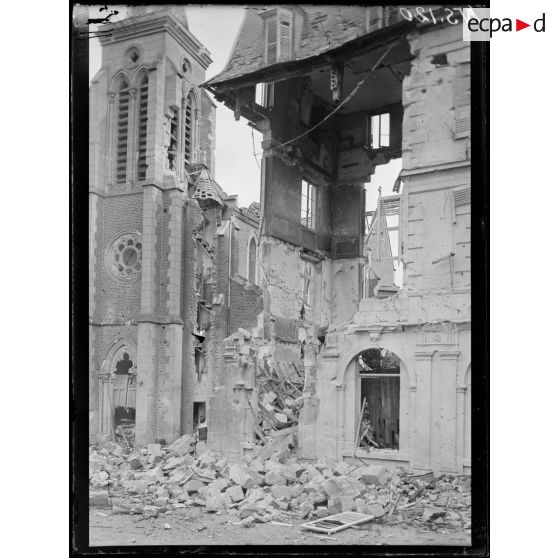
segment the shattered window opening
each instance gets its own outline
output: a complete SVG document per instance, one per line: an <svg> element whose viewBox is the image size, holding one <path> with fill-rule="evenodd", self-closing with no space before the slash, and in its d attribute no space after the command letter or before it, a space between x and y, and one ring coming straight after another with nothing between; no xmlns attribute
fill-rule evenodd
<svg viewBox="0 0 558 558"><path fill-rule="evenodd" d="M358 358L357 365L359 372L360 393L359 436L359 446L369 452L373 449L399 449L400 377L400 359L393 353L381 347L364 351Z"/></svg>
<svg viewBox="0 0 558 558"><path fill-rule="evenodd" d="M301 224L312 230L316 229L316 187L305 180L302 180L301 189Z"/></svg>

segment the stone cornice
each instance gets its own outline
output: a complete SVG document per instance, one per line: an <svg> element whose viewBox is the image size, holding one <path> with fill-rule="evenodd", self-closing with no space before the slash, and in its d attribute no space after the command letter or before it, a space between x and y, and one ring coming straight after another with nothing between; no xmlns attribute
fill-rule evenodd
<svg viewBox="0 0 558 558"><path fill-rule="evenodd" d="M149 13L144 16L140 16L136 18L131 18L109 25L104 26L105 35L99 37L102 46L118 42L131 40L139 37L157 33L166 32L176 40L180 45L185 50L206 70L212 61L207 51L201 42L197 39L181 24L173 17L169 14L157 16Z"/></svg>

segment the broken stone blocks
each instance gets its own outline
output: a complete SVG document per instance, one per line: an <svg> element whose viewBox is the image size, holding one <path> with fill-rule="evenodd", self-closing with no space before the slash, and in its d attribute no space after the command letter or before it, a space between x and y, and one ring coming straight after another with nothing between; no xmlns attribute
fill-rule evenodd
<svg viewBox="0 0 558 558"><path fill-rule="evenodd" d="M245 497L244 492L241 486L237 485L235 485L225 490L226 493L231 499L234 503L242 501Z"/></svg>
<svg viewBox="0 0 558 558"><path fill-rule="evenodd" d="M360 477L363 482L368 485L371 484L383 484L386 482L388 473L386 467L382 466L371 465L364 468L360 471Z"/></svg>
<svg viewBox="0 0 558 558"><path fill-rule="evenodd" d="M246 471L237 464L233 464L229 469L229 478L235 483L245 489L251 488L255 485L254 478Z"/></svg>

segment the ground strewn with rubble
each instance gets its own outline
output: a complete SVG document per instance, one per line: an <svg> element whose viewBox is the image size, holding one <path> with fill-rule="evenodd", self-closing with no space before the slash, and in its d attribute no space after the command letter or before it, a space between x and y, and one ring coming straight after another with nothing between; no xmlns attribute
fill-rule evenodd
<svg viewBox="0 0 558 558"><path fill-rule="evenodd" d="M183 436L168 447L152 444L145 448L125 448L113 442L105 442L90 447L90 545L167 544L387 544L470 545L470 478L439 474L410 475L400 470L389 471L383 467L368 466L355 458L354 463L329 461L303 462L295 455L296 436L290 435L270 441L236 463L220 459L192 436ZM371 517L368 522L329 535L304 529L301 525L312 520L351 510Z"/></svg>

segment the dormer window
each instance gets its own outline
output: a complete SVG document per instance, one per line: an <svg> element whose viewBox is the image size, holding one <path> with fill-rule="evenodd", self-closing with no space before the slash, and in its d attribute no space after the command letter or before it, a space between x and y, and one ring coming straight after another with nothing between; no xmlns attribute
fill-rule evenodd
<svg viewBox="0 0 558 558"><path fill-rule="evenodd" d="M293 16L292 12L282 9L273 9L264 14L265 21L266 61L266 65L274 64L278 62L291 60L292 56L293 30Z"/></svg>

